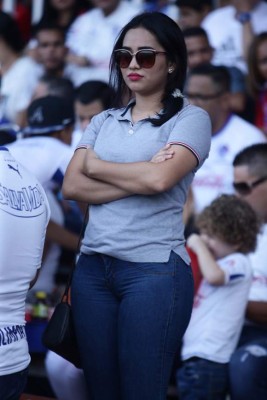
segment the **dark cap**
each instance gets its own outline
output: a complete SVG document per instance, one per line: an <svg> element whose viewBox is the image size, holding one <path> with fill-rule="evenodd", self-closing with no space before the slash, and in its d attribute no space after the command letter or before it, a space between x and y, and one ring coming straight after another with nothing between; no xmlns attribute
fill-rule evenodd
<svg viewBox="0 0 267 400"><path fill-rule="evenodd" d="M75 118L73 102L60 97L54 96L47 96L45 97L39 98L33 101L28 108L27 113L28 126L22 131L26 134L36 135L38 134L43 135L59 131L65 127L69 125L74 124Z"/></svg>

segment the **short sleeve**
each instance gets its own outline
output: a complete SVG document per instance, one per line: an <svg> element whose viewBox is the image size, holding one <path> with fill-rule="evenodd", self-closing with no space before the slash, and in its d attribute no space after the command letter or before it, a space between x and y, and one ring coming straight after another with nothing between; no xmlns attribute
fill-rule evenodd
<svg viewBox="0 0 267 400"><path fill-rule="evenodd" d="M234 253L218 261L220 268L224 271L225 275L225 285L233 285L237 284L241 281L243 281L251 278L252 271L250 262L248 257L243 254L239 253Z"/></svg>
<svg viewBox="0 0 267 400"><path fill-rule="evenodd" d="M211 122L207 112L200 108L192 105L187 105L178 115L176 122L168 139L168 144L175 144L184 146L188 148L196 157L198 161L198 167L200 167L208 156L210 148L211 142Z"/></svg>

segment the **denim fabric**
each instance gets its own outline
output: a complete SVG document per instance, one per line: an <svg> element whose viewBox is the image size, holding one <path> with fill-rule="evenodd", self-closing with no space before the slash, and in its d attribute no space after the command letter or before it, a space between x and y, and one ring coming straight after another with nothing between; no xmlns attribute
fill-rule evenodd
<svg viewBox="0 0 267 400"><path fill-rule="evenodd" d="M76 329L82 357L83 366L91 400L165 400L174 357L190 318L193 298L193 281L191 269L178 255L172 252L169 261L165 263L136 263L124 261L100 254L88 255L81 255L74 273L72 288L72 302Z"/></svg>
<svg viewBox="0 0 267 400"><path fill-rule="evenodd" d="M262 335L265 335L265 338L258 336L257 340L247 342L246 344L238 348L234 353L231 358L229 366L230 387L231 400L267 400L267 340L266 333L262 332ZM246 336L251 338L251 332Z"/></svg>
<svg viewBox="0 0 267 400"><path fill-rule="evenodd" d="M0 376L0 399L3 400L19 400L19 399L21 395L22 394L27 382L28 372L28 368L27 368L22 371L15 373L7 375L4 375Z"/></svg>
<svg viewBox="0 0 267 400"><path fill-rule="evenodd" d="M193 359L186 361L183 365L177 372L177 385L179 397L179 400L225 400L228 388L228 364L222 364L198 358L193 358Z"/></svg>

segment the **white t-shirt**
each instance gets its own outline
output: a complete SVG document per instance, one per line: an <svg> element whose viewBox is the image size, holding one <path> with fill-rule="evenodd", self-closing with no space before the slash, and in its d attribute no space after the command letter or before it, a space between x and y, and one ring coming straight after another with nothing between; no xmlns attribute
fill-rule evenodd
<svg viewBox="0 0 267 400"><path fill-rule="evenodd" d="M195 175L192 185L194 199L195 209L197 213L200 211L219 195L223 193L233 193L233 169L232 162L237 153L246 147L256 143L265 142L266 138L260 130L238 116L233 114L221 130L212 136L209 157Z"/></svg>
<svg viewBox="0 0 267 400"><path fill-rule="evenodd" d="M38 180L21 165L9 152L6 148L0 147L0 275L0 375L11 374L25 369L30 361L25 330L25 301L30 282L34 279L37 270L41 265L42 256L46 230L50 215L49 205L44 191Z"/></svg>
<svg viewBox="0 0 267 400"><path fill-rule="evenodd" d="M209 13L203 21L202 26L208 33L210 44L215 50L213 60L213 64L220 65L235 66L245 73L247 72L247 67L246 62L243 56L242 39L242 33L243 27L241 23L235 18L236 10L234 6L231 5L219 8ZM256 35L267 30L267 3L264 1L260 1L258 5L251 11L251 22L253 31Z"/></svg>
<svg viewBox="0 0 267 400"><path fill-rule="evenodd" d="M73 149L68 145L53 137L48 136L32 137L19 139L7 146L16 159L17 159L29 170L33 173L45 188L61 187L66 169L73 154Z"/></svg>
<svg viewBox="0 0 267 400"><path fill-rule="evenodd" d="M79 73L80 74L79 79L85 81L85 74L88 80L97 79L108 81L109 65L110 58L115 41L121 29L136 15L141 11L139 7L135 6L129 2L122 0L113 13L106 17L104 15L101 9L95 8L87 12L76 18L76 19L68 31L66 44L70 51L77 55L87 57L92 64L90 67L83 67Z"/></svg>
<svg viewBox="0 0 267 400"><path fill-rule="evenodd" d="M2 76L0 92L1 94L1 117L5 116L9 120L12 122L16 122L16 117L17 113L23 110L26 110L31 101L35 89L38 81L42 74L42 67L35 62L29 57L22 57L13 63L9 70Z"/></svg>
<svg viewBox="0 0 267 400"><path fill-rule="evenodd" d="M252 275L251 265L248 257L240 253L234 253L218 261L219 266L225 273L225 284L222 286L212 286L203 278L194 300L194 305L190 322L184 337L182 352L182 359L185 360L195 356L219 363L227 363L237 344L243 324L248 295L251 283Z"/></svg>

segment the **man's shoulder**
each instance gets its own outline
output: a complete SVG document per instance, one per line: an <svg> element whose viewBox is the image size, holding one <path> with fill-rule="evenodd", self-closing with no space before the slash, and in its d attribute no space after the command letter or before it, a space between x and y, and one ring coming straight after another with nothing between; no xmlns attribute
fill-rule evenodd
<svg viewBox="0 0 267 400"><path fill-rule="evenodd" d="M230 5L229 6L221 7L210 12L208 14L204 19L202 23L202 26L205 28L211 24L214 24L220 21L221 22L226 22L228 19L233 17L235 12L234 6Z"/></svg>
<svg viewBox="0 0 267 400"><path fill-rule="evenodd" d="M230 130L235 129L239 129L237 130L236 131L236 135L252 135L256 137L260 141L265 142L266 140L265 136L264 135L260 129L259 129L254 125L242 118L237 115L232 115L232 116L229 121L225 128Z"/></svg>

